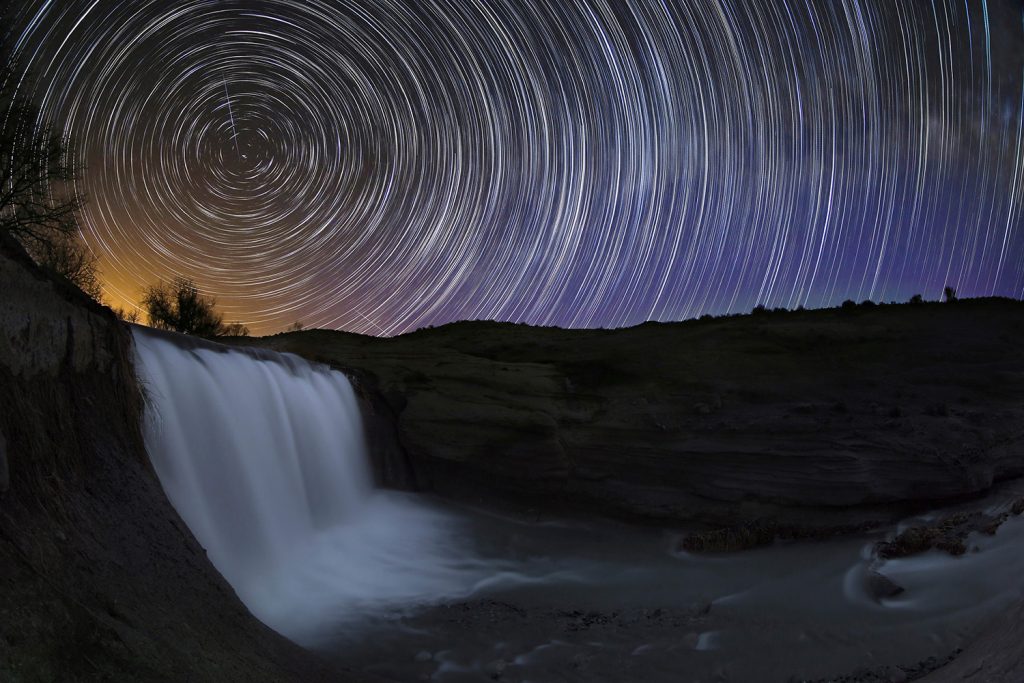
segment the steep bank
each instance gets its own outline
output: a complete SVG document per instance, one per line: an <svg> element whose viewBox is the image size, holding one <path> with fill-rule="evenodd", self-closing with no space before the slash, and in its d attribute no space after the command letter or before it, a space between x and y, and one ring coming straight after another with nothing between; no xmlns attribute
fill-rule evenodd
<svg viewBox="0 0 1024 683"><path fill-rule="evenodd" d="M413 473L411 485L466 499L503 496L539 505L568 504L632 516L722 524L771 520L782 524L844 526L886 519L906 509L984 493L998 481L1024 474L1024 356L1018 352L1024 329L1024 303L990 299L961 302L767 314L668 324L651 323L623 330L566 330L481 322L458 323L386 340L324 330L293 333L248 342L290 351L353 371L390 414L400 448Z"/></svg>
<svg viewBox="0 0 1024 683"><path fill-rule="evenodd" d="M210 681L351 680L263 626L247 612L168 502L148 463L139 429L142 405L131 362L130 335L109 311L92 303L75 289L38 271L13 244L0 243L0 679L5 681L144 680L181 680Z"/></svg>
<svg viewBox="0 0 1024 683"><path fill-rule="evenodd" d="M1024 680L1024 603L1018 603L986 627L983 631L972 638L962 653L951 662L930 675L922 679L922 683L954 683L962 681L999 681L1014 682Z"/></svg>

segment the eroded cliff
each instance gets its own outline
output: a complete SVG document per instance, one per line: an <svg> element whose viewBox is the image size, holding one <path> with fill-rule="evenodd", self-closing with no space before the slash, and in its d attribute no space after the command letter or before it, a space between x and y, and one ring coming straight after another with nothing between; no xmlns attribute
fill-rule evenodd
<svg viewBox="0 0 1024 683"><path fill-rule="evenodd" d="M71 286L36 269L16 244L0 240L0 681L149 680L262 680L351 680L275 634L250 615L212 565L167 500L148 464L139 429L143 400L133 373L130 335L106 308L96 305Z"/></svg>
<svg viewBox="0 0 1024 683"><path fill-rule="evenodd" d="M543 505L579 505L632 516L726 524L759 520L838 528L888 518L909 508L982 493L999 481L1024 474L1024 355L1019 352L1024 326L1024 303L990 299L961 302L767 314L668 324L651 323L623 330L566 330L491 323L459 323L386 340L323 330L286 334L256 342L305 355L355 372L386 404L417 486L464 498L502 496Z"/></svg>

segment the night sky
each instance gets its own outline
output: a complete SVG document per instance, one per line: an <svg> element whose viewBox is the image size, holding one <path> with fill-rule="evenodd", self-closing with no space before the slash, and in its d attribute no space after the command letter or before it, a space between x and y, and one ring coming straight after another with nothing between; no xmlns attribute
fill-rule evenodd
<svg viewBox="0 0 1024 683"><path fill-rule="evenodd" d="M2 26L22 52L42 117L73 137L85 170L79 184L90 200L79 221L83 236L100 261L110 303L138 302L143 285L181 274L218 296L227 319L244 321L257 333L275 332L292 323L388 335L459 319L494 319L578 327L608 327L752 309L753 305L818 307L849 299L904 300L916 292L935 299L947 283L966 295L1024 295L1024 5L1018 0L612 0L33 0L7 7Z"/></svg>

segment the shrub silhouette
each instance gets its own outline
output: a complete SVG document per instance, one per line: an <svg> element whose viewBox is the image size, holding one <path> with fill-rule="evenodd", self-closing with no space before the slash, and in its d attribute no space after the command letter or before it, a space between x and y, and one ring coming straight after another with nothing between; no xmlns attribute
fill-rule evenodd
<svg viewBox="0 0 1024 683"><path fill-rule="evenodd" d="M112 309L117 318L128 323L138 323L140 319L140 315L139 310L132 308L113 307Z"/></svg>
<svg viewBox="0 0 1024 683"><path fill-rule="evenodd" d="M103 293L98 268L98 259L76 235L53 234L47 242L28 242L25 246L28 253L42 268L64 277L97 302L102 302Z"/></svg>
<svg viewBox="0 0 1024 683"><path fill-rule="evenodd" d="M222 326L217 336L235 337L248 336L250 331L248 327L239 322L233 322Z"/></svg>
<svg viewBox="0 0 1024 683"><path fill-rule="evenodd" d="M174 331L185 334L207 337L224 336L245 336L250 331L240 323L224 324L222 316L215 311L216 299L202 295L193 281L179 277L168 283L160 282L150 287L145 291L142 301L142 307L146 310L150 325L156 328Z"/></svg>
<svg viewBox="0 0 1024 683"><path fill-rule="evenodd" d="M910 299L908 303L916 305L923 303L923 298L921 294L914 294Z"/></svg>
<svg viewBox="0 0 1024 683"><path fill-rule="evenodd" d="M946 302L948 303L957 302L957 290L949 285L944 288L944 297Z"/></svg>

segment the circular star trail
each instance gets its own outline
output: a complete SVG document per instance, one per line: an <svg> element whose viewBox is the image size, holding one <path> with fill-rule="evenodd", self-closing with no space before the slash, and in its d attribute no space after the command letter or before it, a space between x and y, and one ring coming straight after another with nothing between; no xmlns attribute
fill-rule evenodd
<svg viewBox="0 0 1024 683"><path fill-rule="evenodd" d="M846 299L904 300L917 291L933 297L948 283L965 295L1024 293L1024 74L1022 6L1016 0L531 0L217 0L180 1L29 0L5 16L42 117L70 136L86 169L78 183L90 199L79 220L84 239L101 258L108 300L135 303L145 284L183 274L218 296L228 319L245 321L256 332L273 332L293 322L381 335L459 319L494 319L569 326L615 326L769 306L832 305Z"/></svg>

